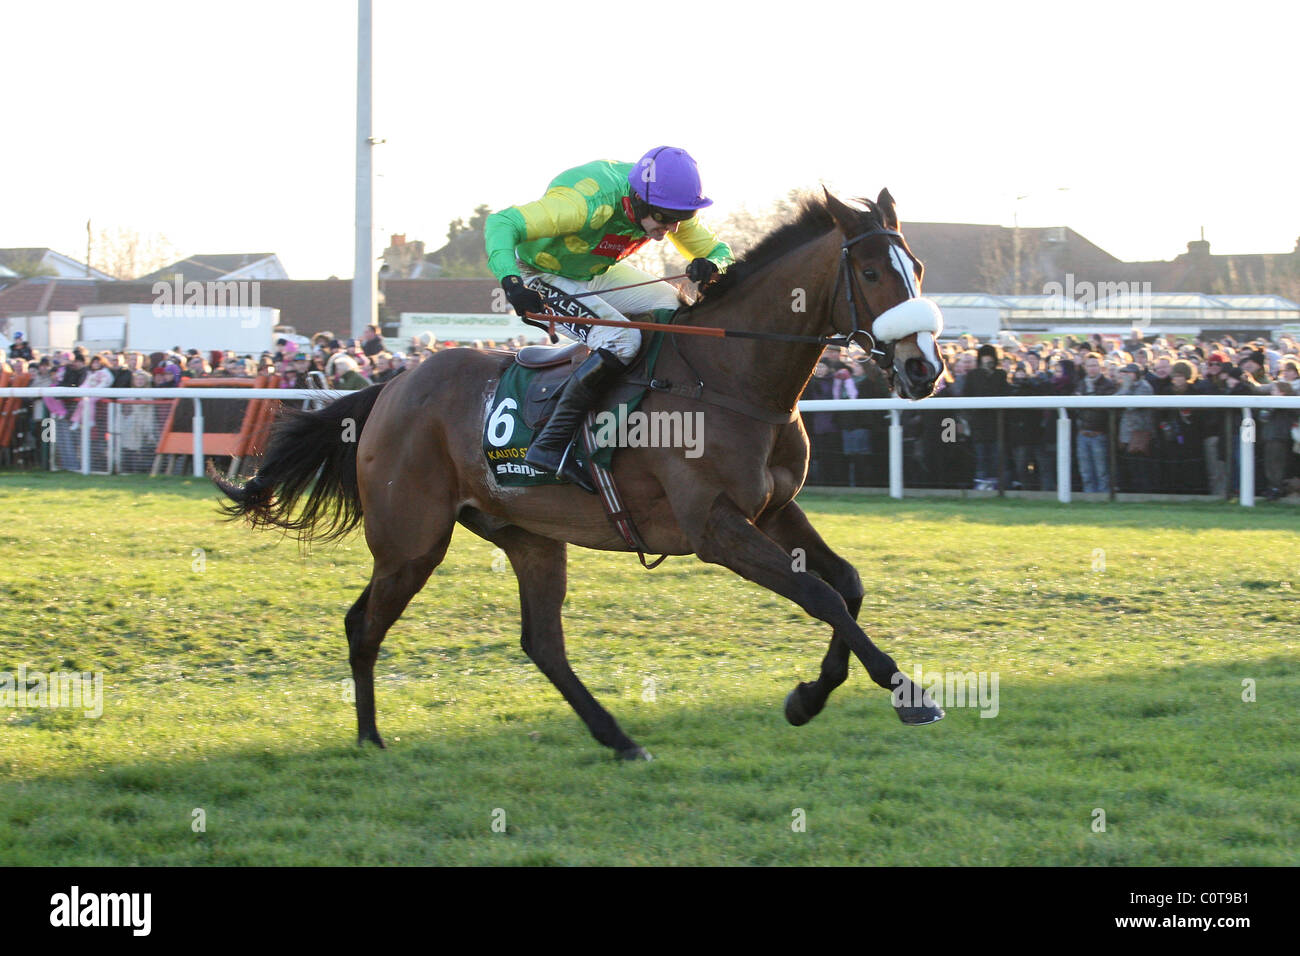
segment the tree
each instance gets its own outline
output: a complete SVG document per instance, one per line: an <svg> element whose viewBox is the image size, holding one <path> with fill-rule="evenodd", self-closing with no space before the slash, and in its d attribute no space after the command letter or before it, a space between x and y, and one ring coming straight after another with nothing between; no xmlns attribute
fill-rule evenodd
<svg viewBox="0 0 1300 956"><path fill-rule="evenodd" d="M105 228L98 230L92 243L92 257L91 267L119 279L126 280L149 274L179 259L179 250L164 236L156 233L142 234L133 229L121 227L111 229Z"/></svg>
<svg viewBox="0 0 1300 956"><path fill-rule="evenodd" d="M1042 294L1046 278L1043 267L1042 248L1037 231L1021 229L1018 236L1015 230L1000 230L996 236L987 236L980 241L978 271L981 287L971 291L996 295L1017 294Z"/></svg>

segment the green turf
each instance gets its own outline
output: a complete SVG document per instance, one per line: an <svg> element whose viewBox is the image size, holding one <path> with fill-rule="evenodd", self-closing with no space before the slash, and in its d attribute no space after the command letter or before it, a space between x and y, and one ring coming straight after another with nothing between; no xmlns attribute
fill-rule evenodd
<svg viewBox="0 0 1300 956"><path fill-rule="evenodd" d="M724 570L680 557L647 574L632 558L572 550L566 619L573 667L655 761L631 766L613 761L519 649L515 583L485 542L458 530L447 561L389 635L379 661L379 722L391 749L356 748L341 617L367 579L368 553L360 536L308 557L279 536L217 521L211 487L194 479L93 478L45 474L0 476L0 671L102 671L106 703L99 719L65 709L0 709L0 864L1296 864L1300 842L1300 770L1296 512L1229 505L1127 505L811 498L803 502L827 540L860 568L868 593L860 620L904 670L997 672L999 715L956 707L936 726L905 728L858 664L819 718L799 729L785 724L780 702L797 681L815 677L829 632L793 606ZM1256 703L1242 701L1245 679L1255 681ZM1106 832L1093 831L1095 809L1105 810ZM206 831L193 830L193 810L204 811Z"/></svg>

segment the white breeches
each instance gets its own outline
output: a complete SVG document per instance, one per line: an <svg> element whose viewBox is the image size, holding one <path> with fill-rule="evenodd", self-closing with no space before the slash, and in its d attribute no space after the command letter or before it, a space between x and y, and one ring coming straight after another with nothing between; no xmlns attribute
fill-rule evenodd
<svg viewBox="0 0 1300 956"><path fill-rule="evenodd" d="M537 271L524 262L518 262L520 273L526 285L532 286L532 280L537 279L565 293L601 292L601 295L588 295L576 301L600 318L627 322L627 314L641 315L656 309L676 309L680 304L675 287L643 271L625 263L616 263L604 273L586 280L577 280ZM584 342L593 350L605 348L626 364L634 358L640 348L641 334L638 329L607 326L568 325L557 322L557 328L569 336ZM644 282L653 283L633 288L604 292L614 287Z"/></svg>

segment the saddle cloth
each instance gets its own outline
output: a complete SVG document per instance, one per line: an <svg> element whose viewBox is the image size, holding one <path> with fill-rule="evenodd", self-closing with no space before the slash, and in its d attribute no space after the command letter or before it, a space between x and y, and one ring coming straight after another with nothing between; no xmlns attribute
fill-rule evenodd
<svg viewBox="0 0 1300 956"><path fill-rule="evenodd" d="M526 367L516 360L505 368L487 404L483 438L483 450L491 473L500 487L522 487L565 483L563 478L531 468L524 461L530 442L548 420L564 384L572 372L590 354L586 349L563 345L554 351L572 350L570 360L543 367ZM623 406L629 414L641 403L663 344L663 333L655 332L643 336L641 349L623 377L607 392L593 414ZM578 434L569 452L583 469L588 468L588 456ZM599 467L609 468L614 447L600 447L591 456ZM670 322L675 311L664 309L652 313L652 320L659 323ZM532 347L524 360L538 366L537 347Z"/></svg>

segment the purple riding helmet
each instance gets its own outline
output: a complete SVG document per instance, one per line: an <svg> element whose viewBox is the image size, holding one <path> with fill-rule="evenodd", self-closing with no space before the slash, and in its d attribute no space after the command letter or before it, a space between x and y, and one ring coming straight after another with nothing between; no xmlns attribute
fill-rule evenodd
<svg viewBox="0 0 1300 956"><path fill-rule="evenodd" d="M703 196L697 163L685 150L675 147L661 146L649 151L634 165L627 178L634 194L649 206L661 209L692 212L712 205L712 200Z"/></svg>

